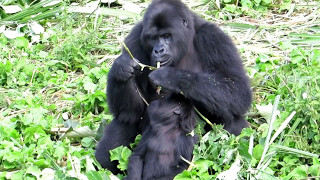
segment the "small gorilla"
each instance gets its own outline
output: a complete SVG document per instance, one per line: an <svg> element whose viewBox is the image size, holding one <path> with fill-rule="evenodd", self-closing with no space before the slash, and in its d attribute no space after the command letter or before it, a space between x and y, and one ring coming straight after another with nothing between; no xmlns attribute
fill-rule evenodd
<svg viewBox="0 0 320 180"><path fill-rule="evenodd" d="M194 129L196 121L193 109L193 105L184 98L170 98L167 100L154 100L147 109L148 116L150 121L150 124L142 135L142 138L140 142L129 160L127 180L149 180L158 179L168 180L173 178L187 168L188 164L181 159L181 157L191 161L194 144L196 143L198 137L188 134Z"/></svg>
<svg viewBox="0 0 320 180"><path fill-rule="evenodd" d="M123 50L121 55L116 59L108 74L107 93L109 109L114 117L113 121L105 128L103 136L97 146L95 155L101 166L110 170L115 174L119 172L117 168L117 162L111 161L109 151L121 145L128 146L135 138L138 133L143 133L149 126L146 102L150 103L158 99L168 98L173 94L182 94L207 118L213 123L223 124L225 129L233 134L238 135L244 127L248 127L248 122L242 118L251 105L251 90L249 80L244 70L242 62L232 41L222 30L215 25L202 19L192 12L179 0L154 0L145 13L143 20L135 26L126 38L125 43L133 56L143 64L154 66L160 63L160 68L152 71L145 67L142 72L138 63L131 59L127 51ZM163 87L159 95L156 91L158 86ZM163 131L159 128L158 132Z"/></svg>

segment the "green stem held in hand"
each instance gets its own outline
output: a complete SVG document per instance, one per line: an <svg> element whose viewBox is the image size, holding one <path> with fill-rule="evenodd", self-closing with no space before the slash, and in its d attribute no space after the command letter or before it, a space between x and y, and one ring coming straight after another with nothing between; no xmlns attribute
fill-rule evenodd
<svg viewBox="0 0 320 180"><path fill-rule="evenodd" d="M128 48L125 43L122 43L126 51L127 51L133 61L134 60L140 67L141 65L141 70L142 72L145 67L146 67L150 69L151 70L156 70L157 68L152 66L146 65L139 62L138 61L138 60L134 58L132 54Z"/></svg>

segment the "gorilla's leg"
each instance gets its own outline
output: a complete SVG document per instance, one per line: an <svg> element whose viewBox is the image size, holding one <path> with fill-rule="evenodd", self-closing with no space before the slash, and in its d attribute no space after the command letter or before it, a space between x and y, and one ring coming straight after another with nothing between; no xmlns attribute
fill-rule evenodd
<svg viewBox="0 0 320 180"><path fill-rule="evenodd" d="M118 174L119 173L119 169L117 169L117 162L113 161L111 163L110 159L110 155L109 151L113 149L122 145L127 146L132 142L133 142L137 134L138 129L136 124L132 124L120 122L118 119L114 119L109 125L107 125L104 131L104 135L103 136L99 142L96 148L95 156L97 160L101 165L103 168L107 168L109 170L114 174Z"/></svg>

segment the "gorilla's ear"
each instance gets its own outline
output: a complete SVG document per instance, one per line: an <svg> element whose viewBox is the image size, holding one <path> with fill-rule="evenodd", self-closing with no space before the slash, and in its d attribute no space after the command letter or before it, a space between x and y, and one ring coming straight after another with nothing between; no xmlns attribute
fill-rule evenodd
<svg viewBox="0 0 320 180"><path fill-rule="evenodd" d="M182 21L183 25L187 27L188 23L188 20L187 20L183 18Z"/></svg>
<svg viewBox="0 0 320 180"><path fill-rule="evenodd" d="M176 107L173 112L177 115L180 115L181 113L181 106L177 107Z"/></svg>

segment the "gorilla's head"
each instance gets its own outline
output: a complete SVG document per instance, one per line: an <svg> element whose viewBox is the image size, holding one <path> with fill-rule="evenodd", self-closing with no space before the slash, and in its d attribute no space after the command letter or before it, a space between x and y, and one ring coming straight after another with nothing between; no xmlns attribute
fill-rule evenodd
<svg viewBox="0 0 320 180"><path fill-rule="evenodd" d="M147 110L150 121L151 126L155 129L164 130L165 127L166 131L170 129L170 128L175 129L179 128L180 129L188 133L192 131L195 125L196 120L194 110L193 112L193 107L190 102L181 95L177 96L176 95L173 99L169 98L165 99L152 101L150 105Z"/></svg>
<svg viewBox="0 0 320 180"><path fill-rule="evenodd" d="M155 67L158 61L161 66L173 66L177 64L187 53L190 48L190 46L193 42L194 32L193 17L191 11L183 4L179 1L163 1L155 0L149 7L146 12L144 16L143 23L143 30L141 36L141 41L145 49L151 60L150 64Z"/></svg>

